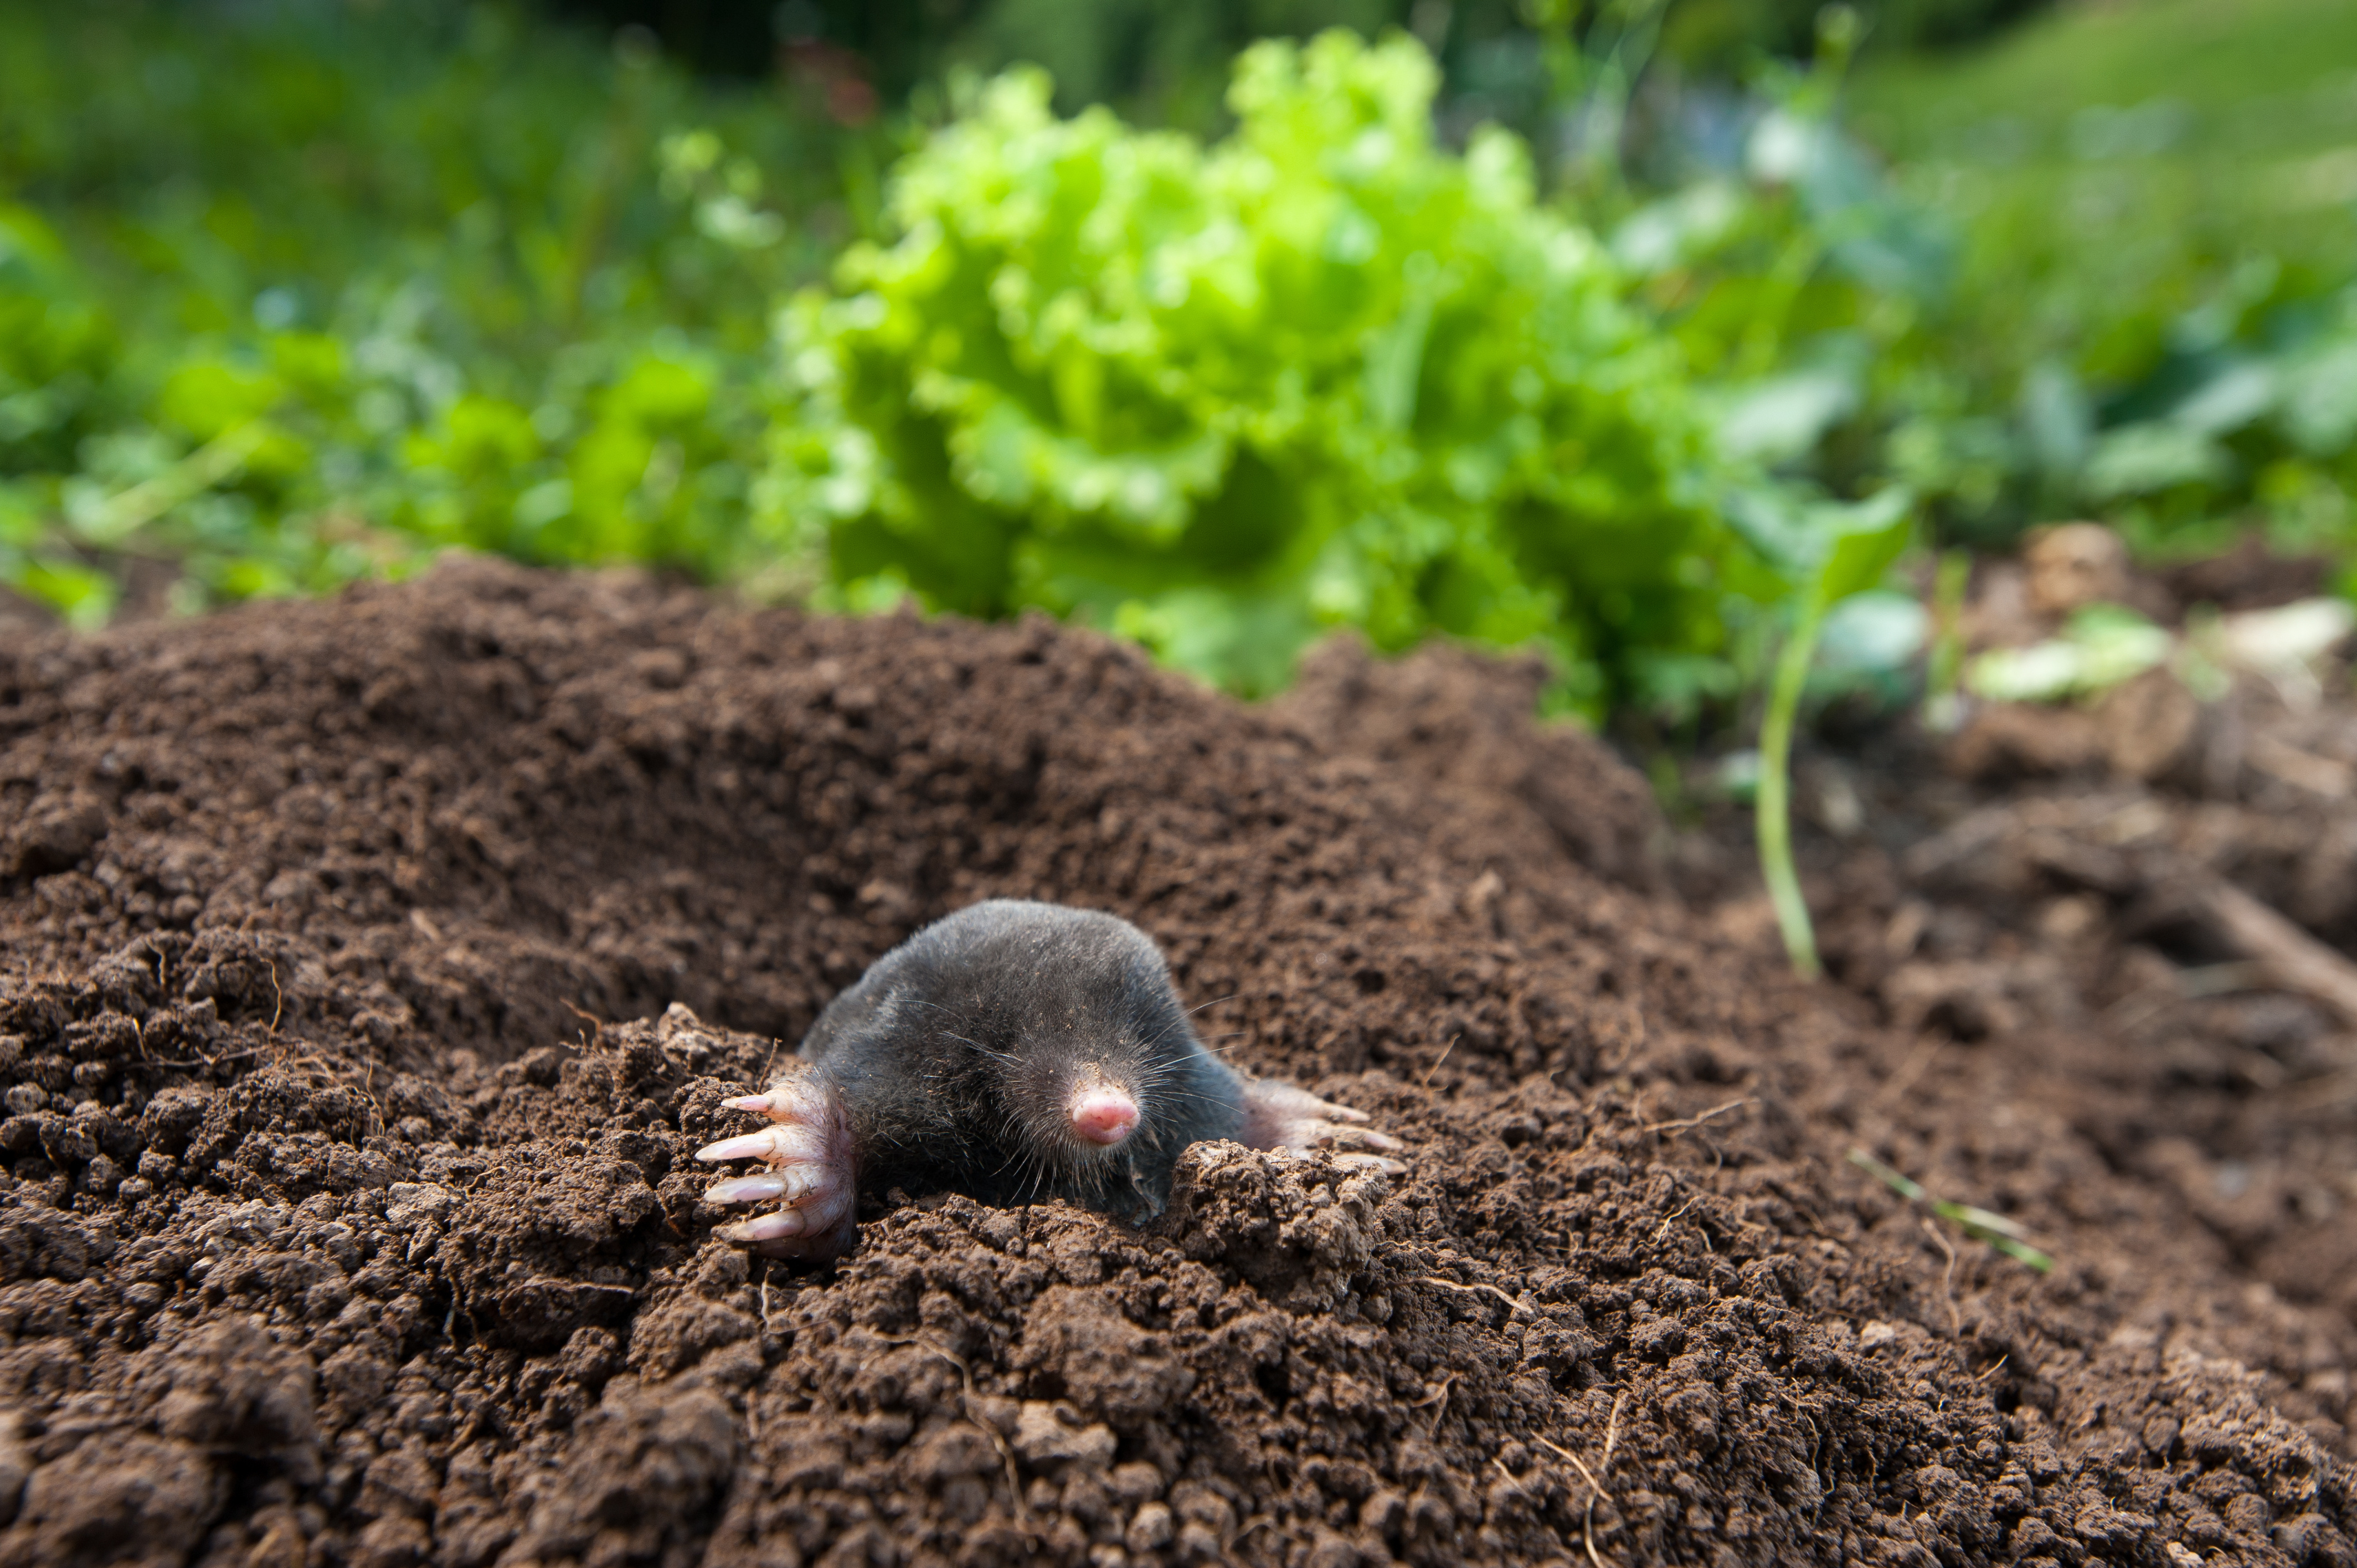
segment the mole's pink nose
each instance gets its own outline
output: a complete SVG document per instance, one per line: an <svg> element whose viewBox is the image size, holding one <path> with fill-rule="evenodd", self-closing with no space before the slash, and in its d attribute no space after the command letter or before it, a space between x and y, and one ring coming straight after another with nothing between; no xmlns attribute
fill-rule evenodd
<svg viewBox="0 0 2357 1568"><path fill-rule="evenodd" d="M1067 1105L1074 1133L1089 1142L1109 1146L1122 1142L1135 1127L1141 1115L1131 1095L1115 1087L1100 1081L1085 1084L1074 1091Z"/></svg>

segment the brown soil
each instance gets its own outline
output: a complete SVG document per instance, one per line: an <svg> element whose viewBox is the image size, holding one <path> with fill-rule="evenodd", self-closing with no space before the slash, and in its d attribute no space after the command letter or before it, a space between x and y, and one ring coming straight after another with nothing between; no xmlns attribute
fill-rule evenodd
<svg viewBox="0 0 2357 1568"><path fill-rule="evenodd" d="M1332 649L1282 705L1255 713L1199 691L1102 639L1051 628L752 615L642 582L460 564L415 585L83 639L0 632L0 1564L1092 1563L2349 1562L2357 1520L2344 1433L2348 1277L2239 1235L2202 1194L2200 1162L2280 1144L2289 1124L2209 1067L1992 1012L1974 1046L1964 1003L1880 978L1830 918L1851 990L1789 981L1728 871L1703 914L1652 871L1661 828L1642 785L1593 742L1528 724L1534 672L1437 651L1392 666ZM718 1108L875 956L925 920L989 895L1060 898L1127 915L1161 940L1207 1028L1240 1062L1366 1109L1415 1148L1405 1178L1200 1144L1165 1221L1145 1233L1061 1206L996 1211L957 1198L895 1209L838 1269L764 1268L715 1240L688 1153L744 1118ZM2028 1226L2060 1262L2043 1276L1934 1220L1843 1160L1852 1146ZM1975 891L1930 908L1981 908L1981 962L2008 929L2059 953L2065 918ZM1683 883L1710 892L1709 843L1693 840ZM1828 875L1865 858L1827 840Z"/></svg>

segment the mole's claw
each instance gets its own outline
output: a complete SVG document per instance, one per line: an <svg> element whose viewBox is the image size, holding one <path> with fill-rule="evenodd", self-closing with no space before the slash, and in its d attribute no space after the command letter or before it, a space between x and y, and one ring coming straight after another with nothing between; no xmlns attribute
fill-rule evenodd
<svg viewBox="0 0 2357 1568"><path fill-rule="evenodd" d="M1350 1152L1333 1154L1332 1157L1336 1164L1356 1168L1378 1170L1390 1175L1403 1175L1409 1169L1405 1163L1377 1155Z"/></svg>
<svg viewBox="0 0 2357 1568"><path fill-rule="evenodd" d="M792 1184L785 1176L769 1173L724 1179L716 1183L704 1194L706 1201L726 1204L754 1202L783 1196Z"/></svg>
<svg viewBox="0 0 2357 1568"><path fill-rule="evenodd" d="M1395 1151L1403 1147L1397 1140L1365 1124L1370 1119L1365 1112L1321 1100L1292 1085L1252 1079L1244 1085L1245 1140L1251 1146L1305 1154L1320 1149L1334 1151L1337 1144L1348 1145L1347 1152L1334 1152L1337 1162L1399 1173L1406 1168L1403 1163L1358 1150Z"/></svg>
<svg viewBox="0 0 2357 1568"><path fill-rule="evenodd" d="M774 1128L715 1142L699 1150L695 1157L707 1163L746 1158L776 1159L780 1152L778 1136Z"/></svg>
<svg viewBox="0 0 2357 1568"><path fill-rule="evenodd" d="M1286 1147L1326 1147L1339 1145L1383 1151L1397 1150L1403 1146L1396 1139L1370 1128L1354 1124L1339 1124L1328 1119L1320 1118L1296 1124Z"/></svg>
<svg viewBox="0 0 2357 1568"><path fill-rule="evenodd" d="M789 1208L749 1218L733 1228L737 1236L749 1242L774 1240L802 1235L808 1229L805 1218L800 1210Z"/></svg>
<svg viewBox="0 0 2357 1568"><path fill-rule="evenodd" d="M763 1114L771 1123L759 1131L710 1143L696 1153L703 1162L759 1159L769 1168L716 1181L704 1195L711 1204L734 1204L779 1200L781 1207L718 1230L719 1237L771 1256L825 1258L847 1250L854 1237L855 1160L847 1113L838 1092L822 1073L790 1069L766 1092L725 1101L727 1108Z"/></svg>

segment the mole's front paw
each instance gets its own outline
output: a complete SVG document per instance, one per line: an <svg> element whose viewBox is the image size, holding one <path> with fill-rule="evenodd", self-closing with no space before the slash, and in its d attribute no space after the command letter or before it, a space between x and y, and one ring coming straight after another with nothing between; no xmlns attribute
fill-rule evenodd
<svg viewBox="0 0 2357 1568"><path fill-rule="evenodd" d="M705 1195L708 1201L723 1204L755 1203L776 1197L782 1203L777 1210L752 1216L716 1233L768 1257L827 1259L848 1250L856 1230L854 1176L850 1127L840 1097L823 1077L801 1070L780 1079L767 1092L723 1101L729 1108L755 1112L769 1117L773 1124L758 1132L713 1143L697 1152L697 1159L714 1162L756 1157L767 1165L765 1172L719 1180Z"/></svg>
<svg viewBox="0 0 2357 1568"><path fill-rule="evenodd" d="M1265 1080L1250 1080L1245 1084L1246 1142L1254 1147L1300 1153L1329 1149L1338 1163L1372 1167L1397 1174L1407 1170L1404 1163L1370 1151L1394 1151L1401 1147L1397 1141L1363 1124L1369 1120L1363 1112L1321 1100L1294 1086Z"/></svg>

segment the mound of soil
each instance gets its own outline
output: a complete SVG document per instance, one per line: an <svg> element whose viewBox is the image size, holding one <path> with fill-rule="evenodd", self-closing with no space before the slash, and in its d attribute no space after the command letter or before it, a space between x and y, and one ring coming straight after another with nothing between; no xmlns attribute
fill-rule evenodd
<svg viewBox="0 0 2357 1568"><path fill-rule="evenodd" d="M2357 702L2343 671L2316 687L2245 678L2204 703L2166 671L2153 671L2083 707L1985 706L1953 737L1896 725L1851 748L1823 747L1798 767L1802 854L1831 972L1916 1042L1904 1072L1910 1092L1959 1102L2028 1091L2057 1107L2123 1175L2176 1191L2190 1218L2220 1240L2244 1277L2299 1305L2322 1308L2326 1337L2279 1370L2298 1391L2284 1403L2333 1452L2349 1453L2346 1326L2357 1318L2357 970L2347 955L2357 947ZM1772 918L1751 871L1749 815L1724 810L1672 856L1678 883L1724 929L1771 952Z"/></svg>
<svg viewBox="0 0 2357 1568"><path fill-rule="evenodd" d="M755 615L633 578L549 577L475 563L412 585L81 640L22 632L0 639L0 1563L1161 1563L2349 1561L2357 1516L2329 1380L2350 1348L2346 1316L2270 1292L2174 1184L2117 1159L2017 1056L1990 1051L1969 1078L1926 1071L1870 996L1790 982L1770 951L1655 884L1648 792L1597 745L1528 723L1534 671L1436 651L1391 666L1330 649L1283 704L1249 711L1153 670L1123 646L1056 628ZM1403 1178L1205 1144L1184 1162L1171 1212L1144 1231L1058 1205L996 1211L960 1198L888 1205L837 1268L768 1267L714 1240L692 1149L747 1120L723 1109L863 966L924 921L985 896L1051 897L1126 915L1162 941L1205 1029L1243 1065L1363 1108L1415 1147ZM2042 1275L1943 1223L1844 1161L1852 1147L2026 1226L2059 1262Z"/></svg>

